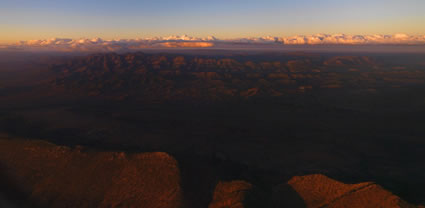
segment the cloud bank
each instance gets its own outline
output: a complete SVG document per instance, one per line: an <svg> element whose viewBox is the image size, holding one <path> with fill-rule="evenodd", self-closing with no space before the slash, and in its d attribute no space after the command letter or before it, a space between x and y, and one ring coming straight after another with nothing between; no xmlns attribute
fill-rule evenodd
<svg viewBox="0 0 425 208"><path fill-rule="evenodd" d="M181 36L160 37L150 38L128 39L108 40L104 40L100 38L88 39L73 39L55 38L47 40L36 40L22 41L16 44L0 45L0 49L33 50L60 51L66 51L70 52L77 51L101 52L146 49L167 48L215 48L230 48L238 46L253 47L266 44L275 46L296 45L425 45L425 35L419 35L415 36L403 34L387 35L356 35L334 34L317 34L315 35L300 35L289 37L272 37L272 36L252 38L224 39L218 39L213 36L209 36L206 38L198 38L185 35Z"/></svg>

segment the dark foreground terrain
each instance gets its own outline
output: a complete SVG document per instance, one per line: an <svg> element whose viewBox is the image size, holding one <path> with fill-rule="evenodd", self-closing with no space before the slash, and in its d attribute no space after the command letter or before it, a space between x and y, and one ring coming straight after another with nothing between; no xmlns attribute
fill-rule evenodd
<svg viewBox="0 0 425 208"><path fill-rule="evenodd" d="M37 54L6 54L0 60L0 130L3 134L0 164L4 178L12 178L16 183L3 185L17 191L3 196L17 202L22 197L29 202L23 205L90 207L129 206L134 203L136 207L225 207L243 200L246 207L342 207L352 203L354 207L378 207L392 207L425 204L425 54L396 54L266 53L220 52L197 55L186 53L182 55L141 52L124 54L65 55ZM158 185L146 183L149 177L157 177ZM331 179L338 180L351 185L345 185Z"/></svg>
<svg viewBox="0 0 425 208"><path fill-rule="evenodd" d="M258 186L243 180L225 180L218 178L213 170L197 172L197 175L188 175L175 158L165 153L160 152L127 154L122 152L100 152L81 147L73 149L35 140L31 141L1 136L0 143L0 160L2 164L2 172L1 185L9 190L1 196L7 196L10 201L0 201L2 206L41 207L157 207L165 208L198 207L220 208L231 207L237 208L244 207L348 207L368 207L405 208L416 207L399 198L373 182L366 182L355 184L345 184L319 174L292 177L289 181L281 181L273 186L267 191ZM210 190L204 189L193 190L191 184L196 178L201 179L198 183L211 185ZM202 199L203 195L208 196L208 201ZM208 165L200 163L201 166L208 167Z"/></svg>

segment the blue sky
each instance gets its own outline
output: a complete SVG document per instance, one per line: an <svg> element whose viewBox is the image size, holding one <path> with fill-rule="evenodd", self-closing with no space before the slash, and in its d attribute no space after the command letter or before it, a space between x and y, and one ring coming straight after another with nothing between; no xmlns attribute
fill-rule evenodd
<svg viewBox="0 0 425 208"><path fill-rule="evenodd" d="M228 38L271 35L276 36L286 36L298 34L331 33L364 34L391 34L396 33L425 34L425 0L359 0L355 1L339 0L296 0L291 1L281 0L265 0L261 1L247 0L222 0L208 1L182 0L178 1L166 0L145 1L127 0L105 0L101 1L87 0L75 0L71 1L59 0L0 0L0 42L58 37L78 38L82 37L121 38L131 38L185 34L202 37L212 35L222 38Z"/></svg>

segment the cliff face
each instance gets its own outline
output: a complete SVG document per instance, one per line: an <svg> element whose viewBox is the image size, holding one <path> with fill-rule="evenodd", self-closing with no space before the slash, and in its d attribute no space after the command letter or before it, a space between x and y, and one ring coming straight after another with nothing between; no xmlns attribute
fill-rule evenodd
<svg viewBox="0 0 425 208"><path fill-rule="evenodd" d="M9 185L0 184L10 192L9 188L14 187L26 200L31 202L30 207L131 207L154 208L175 208L184 207L183 201L188 201L196 199L183 199L184 188L181 184L180 170L177 161L167 153L147 153L129 154L117 152L94 152L80 147L72 148L58 146L42 141L35 141L0 139L0 162L2 181L8 181ZM270 196L259 198L257 186L241 180L227 182L223 181L219 182L211 192L211 199L208 208L230 208L257 207L262 204L266 207L307 207L311 208L328 207L332 208L347 207L366 207L405 208L414 207L376 184L370 182L355 184L345 184L334 180L322 175L294 176L287 184L270 188L274 191L260 194L270 194ZM0 206L14 207L12 202L8 201L0 191ZM10 193L5 195L10 198Z"/></svg>

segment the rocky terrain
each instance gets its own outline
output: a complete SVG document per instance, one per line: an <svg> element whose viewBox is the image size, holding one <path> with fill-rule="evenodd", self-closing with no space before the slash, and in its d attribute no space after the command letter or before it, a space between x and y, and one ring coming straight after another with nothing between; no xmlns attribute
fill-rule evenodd
<svg viewBox="0 0 425 208"><path fill-rule="evenodd" d="M141 53L117 54L110 53L94 55L70 60L66 63L52 65L51 70L57 72L51 82L54 88L80 95L101 97L120 100L127 99L136 99L141 102L163 102L167 101L204 102L244 99L252 97L281 97L296 93L307 93L313 90L336 89L364 90L373 93L384 88L402 88L407 86L425 84L425 72L423 67L418 70L410 70L406 67L389 66L378 59L365 56L332 56L306 55L242 56L225 56L221 58L202 56L190 56L158 54L153 55Z"/></svg>
<svg viewBox="0 0 425 208"><path fill-rule="evenodd" d="M182 194L180 183L179 169L176 160L165 153L151 153L131 154L108 152L92 152L79 148L72 149L65 147L57 146L41 141L27 141L1 140L1 162L2 174L10 177L1 180L11 180L15 182L16 187L30 202L39 207L150 207L180 207Z"/></svg>
<svg viewBox="0 0 425 208"><path fill-rule="evenodd" d="M58 146L42 141L5 138L0 139L0 160L3 186L7 180L9 188L15 188L15 194L10 190L4 193L13 200L9 203L21 203L20 206L34 207L116 207L173 208L186 207L184 202L195 200L185 195L185 188L181 182L179 163L171 156L165 153L143 153L103 152L95 151L82 147L73 148ZM317 207L387 207L400 207L405 208L414 207L380 186L371 182L355 184L345 184L331 179L323 175L294 176L287 183L288 187L292 188L302 201L297 201L297 197L292 197L288 191L282 191L284 185L276 184L271 201L261 201L256 192L256 185L243 181L218 181L213 190L208 190L211 194L209 208L275 207L305 207L313 208ZM25 200L26 204L14 200Z"/></svg>
<svg viewBox="0 0 425 208"><path fill-rule="evenodd" d="M368 182L356 184L345 184L331 179L323 175L308 175L306 176L298 176L294 177L288 182L303 199L308 207L328 207L332 208L345 207L359 208L364 207L384 207L391 208L406 207L404 208L414 207L380 186L372 182Z"/></svg>
<svg viewBox="0 0 425 208"><path fill-rule="evenodd" d="M156 203L166 206L180 205L188 208L231 206L260 207L338 207L350 203L357 206L378 203L388 206L425 204L424 149L425 123L424 56L419 54L377 54L287 53L207 51L182 51L178 54L165 53L77 54L64 56L48 54L9 55L0 57L0 133L11 139L2 140L1 163L3 178L12 179L1 182L0 205L11 206L15 204L29 207L68 204L72 206L117 206L121 203ZM168 179L148 183L138 179L160 176ZM153 188L150 192L137 192L136 187ZM100 177L98 171L106 173ZM29 138L24 141L15 138ZM139 201L135 199L153 199Z"/></svg>

